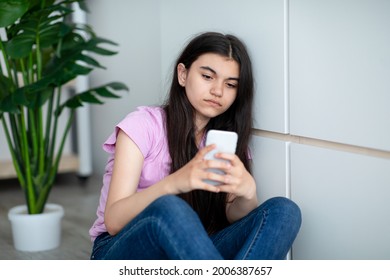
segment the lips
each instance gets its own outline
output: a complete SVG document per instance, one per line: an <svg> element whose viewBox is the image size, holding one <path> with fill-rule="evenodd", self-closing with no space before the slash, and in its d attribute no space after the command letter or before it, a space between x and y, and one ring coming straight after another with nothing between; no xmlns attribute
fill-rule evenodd
<svg viewBox="0 0 390 280"><path fill-rule="evenodd" d="M222 107L222 104L215 100L207 99L205 99L205 102L209 104L214 107Z"/></svg>

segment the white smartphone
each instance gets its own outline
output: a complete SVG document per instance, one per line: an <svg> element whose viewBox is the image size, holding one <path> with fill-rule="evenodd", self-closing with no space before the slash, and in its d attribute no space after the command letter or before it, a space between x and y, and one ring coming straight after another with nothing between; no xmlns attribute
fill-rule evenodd
<svg viewBox="0 0 390 280"><path fill-rule="evenodd" d="M206 141L205 145L207 146L212 144L216 144L216 148L206 154L205 159L224 160L215 158L215 154L220 152L225 153L229 153L234 154L236 150L237 140L238 140L238 136L236 132L229 131L215 130L208 130L206 137ZM217 181L211 180L204 180L206 183L214 185L219 185L222 183ZM218 174L224 174L223 170L213 168L208 171L214 172Z"/></svg>

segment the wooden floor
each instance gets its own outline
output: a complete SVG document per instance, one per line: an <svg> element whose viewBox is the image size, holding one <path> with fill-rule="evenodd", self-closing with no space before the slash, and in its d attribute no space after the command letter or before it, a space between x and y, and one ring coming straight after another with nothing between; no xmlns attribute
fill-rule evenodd
<svg viewBox="0 0 390 280"><path fill-rule="evenodd" d="M57 180L49 198L49 202L61 204L64 207L65 213L62 223L62 241L59 248L51 250L31 253L18 251L14 249L12 239L11 226L7 216L8 210L12 207L17 205L24 204L24 195L16 180L0 180L0 260L24 260L28 259L47 260L85 260L89 259L92 245L88 233L88 231L96 217L96 209L100 194L101 182L101 177L92 176L84 182L78 178L76 174L61 174Z"/></svg>

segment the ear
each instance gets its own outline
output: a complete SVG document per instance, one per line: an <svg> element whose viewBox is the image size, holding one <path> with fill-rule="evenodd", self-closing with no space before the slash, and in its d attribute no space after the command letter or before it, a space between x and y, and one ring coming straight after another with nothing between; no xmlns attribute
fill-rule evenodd
<svg viewBox="0 0 390 280"><path fill-rule="evenodd" d="M179 63L177 67L177 71L178 79L179 84L184 87L186 82L187 72L187 70L184 64L183 63Z"/></svg>

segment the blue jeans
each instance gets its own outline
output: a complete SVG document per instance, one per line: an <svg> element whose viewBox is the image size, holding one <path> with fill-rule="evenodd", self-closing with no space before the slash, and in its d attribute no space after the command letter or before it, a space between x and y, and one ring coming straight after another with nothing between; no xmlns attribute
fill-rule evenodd
<svg viewBox="0 0 390 280"><path fill-rule="evenodd" d="M301 214L297 205L287 198L279 197L269 199L252 211L246 216L213 235L209 236L205 230L198 216L186 202L177 196L167 195L157 199L127 225L115 236L104 233L97 237L93 245L91 259L137 259L142 260L185 259L189 260L234 259L242 260L259 259L285 259L288 252L299 230L301 223Z"/></svg>

